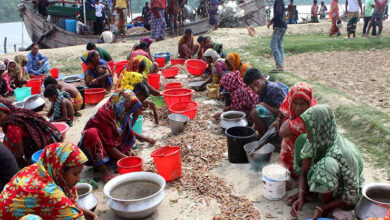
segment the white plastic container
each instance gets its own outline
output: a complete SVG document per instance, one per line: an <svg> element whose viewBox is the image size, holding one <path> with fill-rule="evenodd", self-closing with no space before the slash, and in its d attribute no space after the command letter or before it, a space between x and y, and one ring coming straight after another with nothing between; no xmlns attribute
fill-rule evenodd
<svg viewBox="0 0 390 220"><path fill-rule="evenodd" d="M288 170L281 166L276 164L272 164L267 166L262 169L262 173L264 186L264 190L263 193L265 198L271 200L279 200L283 198L286 194L286 181L289 179L290 173Z"/></svg>

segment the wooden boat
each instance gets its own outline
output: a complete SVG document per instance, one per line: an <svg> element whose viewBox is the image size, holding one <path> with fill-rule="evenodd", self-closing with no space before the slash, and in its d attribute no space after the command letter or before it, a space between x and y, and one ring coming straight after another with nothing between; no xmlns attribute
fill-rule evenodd
<svg viewBox="0 0 390 220"><path fill-rule="evenodd" d="M29 2L24 2L19 5L19 11L22 17L29 35L32 41L37 43L42 48L56 48L70 46L87 44L89 42L97 43L99 38L95 35L82 35L68 31L47 20L35 11L34 6ZM265 24L265 16L263 15L264 8L259 11L259 4L265 0L249 0L248 2L238 5L245 10L245 15L242 19L241 26L245 26L249 25L256 26ZM184 25L179 28L179 33L184 34L184 29L188 28L192 29L193 34L198 35L207 32L209 28L209 18L203 18ZM146 32L126 34L126 40L138 40L144 37L150 37L150 31ZM167 29L167 33L168 35L171 29Z"/></svg>

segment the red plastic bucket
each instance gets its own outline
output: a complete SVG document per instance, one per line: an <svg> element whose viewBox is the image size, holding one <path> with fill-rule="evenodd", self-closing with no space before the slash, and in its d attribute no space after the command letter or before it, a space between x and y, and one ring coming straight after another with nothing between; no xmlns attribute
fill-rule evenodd
<svg viewBox="0 0 390 220"><path fill-rule="evenodd" d="M41 90L42 80L40 79L34 78L36 79L31 79L26 83L26 87L31 87L31 95L38 94L42 93L41 92Z"/></svg>
<svg viewBox="0 0 390 220"><path fill-rule="evenodd" d="M125 65L127 65L129 61L125 60L126 61L120 61L116 63L115 64L115 73L116 71L118 78Z"/></svg>
<svg viewBox="0 0 390 220"><path fill-rule="evenodd" d="M172 113L176 113L185 115L192 119L195 117L197 110L198 106L197 102L191 101L183 101L185 102L181 102L173 104L169 107L169 109L171 112Z"/></svg>
<svg viewBox="0 0 390 220"><path fill-rule="evenodd" d="M115 71L114 73L115 67L115 63L112 59L111 61L107 61L107 63L111 71L112 75L113 78L115 73Z"/></svg>
<svg viewBox="0 0 390 220"><path fill-rule="evenodd" d="M181 153L180 155L181 150L180 147L174 146L164 146L166 147L162 147L155 150L151 153L151 157L153 157L154 162L159 175L160 175L167 181L175 180L176 179L181 176L182 169L181 160Z"/></svg>
<svg viewBox="0 0 390 220"><path fill-rule="evenodd" d="M98 104L101 100L103 100L105 95L106 89L102 88L89 88L84 90L84 95L85 103L87 104L94 105Z"/></svg>
<svg viewBox="0 0 390 220"><path fill-rule="evenodd" d="M160 86L160 75L156 73L152 73L154 74L149 74L147 75L148 81L148 82L154 89L159 90Z"/></svg>
<svg viewBox="0 0 390 220"><path fill-rule="evenodd" d="M185 59L177 58L179 59L171 59L171 65L184 65L185 61L187 60Z"/></svg>
<svg viewBox="0 0 390 220"><path fill-rule="evenodd" d="M50 69L51 76L55 79L57 79L59 76L59 69L57 68L52 68L54 69Z"/></svg>
<svg viewBox="0 0 390 220"><path fill-rule="evenodd" d="M156 59L156 63L157 62L159 67L164 67L165 65L165 57L157 57Z"/></svg>
<svg viewBox="0 0 390 220"><path fill-rule="evenodd" d="M128 173L141 171L143 170L142 166L143 162L142 158L133 156L128 156L130 157L125 157L117 161L118 170L121 175L124 174Z"/></svg>
<svg viewBox="0 0 390 220"><path fill-rule="evenodd" d="M69 127L66 123L62 122L51 122L51 124L53 124L62 135L63 139L63 141L64 139L65 141L66 133L69 129Z"/></svg>
<svg viewBox="0 0 390 220"><path fill-rule="evenodd" d="M197 75L202 75L205 71L208 66L208 64L204 61L196 59L190 59L185 62L187 69L190 74Z"/></svg>
<svg viewBox="0 0 390 220"><path fill-rule="evenodd" d="M83 71L85 73L87 69L87 66L84 62L80 65L82 65Z"/></svg>
<svg viewBox="0 0 390 220"><path fill-rule="evenodd" d="M169 83L165 85L165 90L179 88L183 87L181 86L183 85L179 82L171 82L173 83Z"/></svg>
<svg viewBox="0 0 390 220"><path fill-rule="evenodd" d="M175 89L164 90L162 93L162 94L164 97L165 103L166 103L168 107L176 103L181 102L187 101L191 101L192 97L192 95L194 92L194 90L182 88L179 88Z"/></svg>

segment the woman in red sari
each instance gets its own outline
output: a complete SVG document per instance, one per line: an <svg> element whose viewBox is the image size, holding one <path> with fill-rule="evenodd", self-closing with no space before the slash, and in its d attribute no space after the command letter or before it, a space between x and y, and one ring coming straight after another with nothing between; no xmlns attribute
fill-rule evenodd
<svg viewBox="0 0 390 220"><path fill-rule="evenodd" d="M339 21L339 13L338 0L333 0L331 4L331 8L330 10L329 17L332 22L332 25L330 31L329 36L332 36L337 34L337 36L339 36L341 35L340 30L337 26L337 22Z"/></svg>
<svg viewBox="0 0 390 220"><path fill-rule="evenodd" d="M97 217L93 212L80 208L77 204L77 195L76 184L80 179L80 175L87 159L83 152L77 147L69 143L57 143L49 145L45 148L38 162L25 168L18 172L4 188L0 196L0 218L9 220L18 219L30 214L36 215L44 219L97 219Z"/></svg>
<svg viewBox="0 0 390 220"><path fill-rule="evenodd" d="M292 87L287 96L281 105L279 109L280 113L276 121L274 122L277 127L281 126L279 131L279 135L283 138L281 146L280 157L282 165L289 169L290 172L295 176L293 172L294 149L295 142L299 135L306 133L304 124L302 120L299 116L308 109L308 108L317 104L316 100L313 96L313 92L311 87L308 83L299 82ZM279 122L283 122L282 124Z"/></svg>

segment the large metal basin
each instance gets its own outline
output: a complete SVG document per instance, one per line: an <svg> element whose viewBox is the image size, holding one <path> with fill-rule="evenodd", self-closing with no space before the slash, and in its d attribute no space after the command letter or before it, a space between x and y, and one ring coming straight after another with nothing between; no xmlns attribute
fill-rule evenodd
<svg viewBox="0 0 390 220"><path fill-rule="evenodd" d="M363 186L363 197L355 207L355 213L358 219L375 218L382 218L386 217L390 209L390 184L382 183L374 183Z"/></svg>
<svg viewBox="0 0 390 220"><path fill-rule="evenodd" d="M144 218L150 215L155 212L155 211L162 201L165 195L164 189L166 184L164 178L157 174L149 172L135 172L133 173L129 173L118 176L109 181L104 187L104 192L108 206L119 216L128 219L133 219ZM134 181L147 181L155 183L160 185L160 190L154 194L141 199L124 200L111 197L111 191L116 187L122 184Z"/></svg>
<svg viewBox="0 0 390 220"><path fill-rule="evenodd" d="M36 112L42 111L44 109L45 105L45 99L42 95L38 94L27 97L22 101L26 104L24 104L24 108L32 110Z"/></svg>

